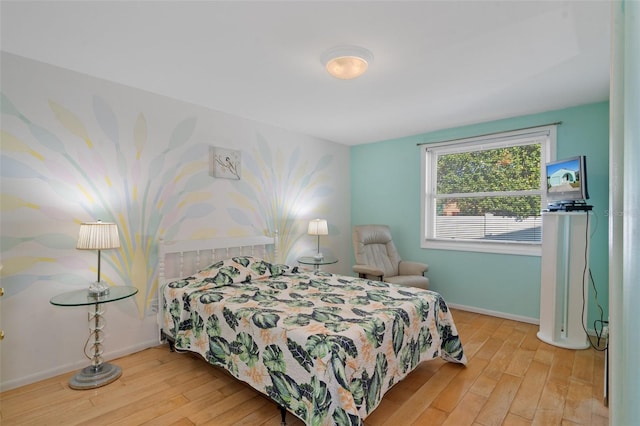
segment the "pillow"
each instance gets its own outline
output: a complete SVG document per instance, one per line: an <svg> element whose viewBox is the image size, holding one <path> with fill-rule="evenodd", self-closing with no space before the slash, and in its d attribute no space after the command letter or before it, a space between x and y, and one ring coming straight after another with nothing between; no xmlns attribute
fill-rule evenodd
<svg viewBox="0 0 640 426"><path fill-rule="evenodd" d="M194 276L195 279L211 283L222 284L227 284L245 282L271 277L279 276L289 270L289 265L272 264L260 258L249 256L238 256L232 258L217 262L198 272Z"/></svg>
<svg viewBox="0 0 640 426"><path fill-rule="evenodd" d="M269 264L269 269L272 277L278 277L278 276L286 274L288 272L292 272L295 270L296 274L297 272L297 267L292 268L288 265L284 264Z"/></svg>
<svg viewBox="0 0 640 426"><path fill-rule="evenodd" d="M272 264L260 258L249 256L239 256L224 260L219 261L199 271L192 276L169 283L168 286L172 288L181 288L185 287L196 288L206 286L210 288L215 288L234 283L249 282L269 277L276 277L282 275L290 270L290 266L282 264Z"/></svg>

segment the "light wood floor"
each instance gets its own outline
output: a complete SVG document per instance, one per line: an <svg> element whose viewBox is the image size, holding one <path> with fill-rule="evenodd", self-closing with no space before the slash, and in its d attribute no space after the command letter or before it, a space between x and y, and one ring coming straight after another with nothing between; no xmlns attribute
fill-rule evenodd
<svg viewBox="0 0 640 426"><path fill-rule="evenodd" d="M422 363L415 371L389 391L379 406L365 421L366 426L391 425L608 425L608 409L603 404L603 384L604 354L593 349L577 351L562 349L543 343L536 338L538 326L456 310L453 314L469 361L466 367L437 360ZM62 375L0 394L0 422L3 426L16 425L142 425L280 425L280 415L277 407L257 392L195 356L170 352L166 346L159 346L113 361L123 369L122 378L99 389L84 391L71 390L66 383L73 373ZM287 425L302 425L301 421L288 414Z"/></svg>

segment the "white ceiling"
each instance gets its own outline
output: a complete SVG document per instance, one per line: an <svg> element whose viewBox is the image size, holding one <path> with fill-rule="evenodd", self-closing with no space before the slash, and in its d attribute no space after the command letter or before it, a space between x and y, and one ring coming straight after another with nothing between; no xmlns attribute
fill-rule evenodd
<svg viewBox="0 0 640 426"><path fill-rule="evenodd" d="M60 1L1 1L1 46L4 51L144 90L317 137L351 145L408 136L439 129L550 110L608 99L609 85L610 4L605 1L333 1L136 2ZM365 76L346 82L327 75L319 59L325 50L341 44L355 44L373 51L374 60Z"/></svg>

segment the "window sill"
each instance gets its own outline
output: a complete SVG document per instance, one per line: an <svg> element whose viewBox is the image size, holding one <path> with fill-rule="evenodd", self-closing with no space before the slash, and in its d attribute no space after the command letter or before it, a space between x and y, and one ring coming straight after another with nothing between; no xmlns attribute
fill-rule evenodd
<svg viewBox="0 0 640 426"><path fill-rule="evenodd" d="M503 242L480 242L468 241L446 240L423 240L421 243L421 248L443 250L467 251L484 253L516 255L533 256L541 256L542 249L540 243L525 243Z"/></svg>

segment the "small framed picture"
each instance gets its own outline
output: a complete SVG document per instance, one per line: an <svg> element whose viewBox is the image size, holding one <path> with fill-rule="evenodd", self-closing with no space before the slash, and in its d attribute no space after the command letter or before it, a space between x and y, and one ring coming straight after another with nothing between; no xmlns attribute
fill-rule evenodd
<svg viewBox="0 0 640 426"><path fill-rule="evenodd" d="M241 151L228 149L212 146L210 146L210 171L209 173L211 177L239 180L241 177Z"/></svg>

